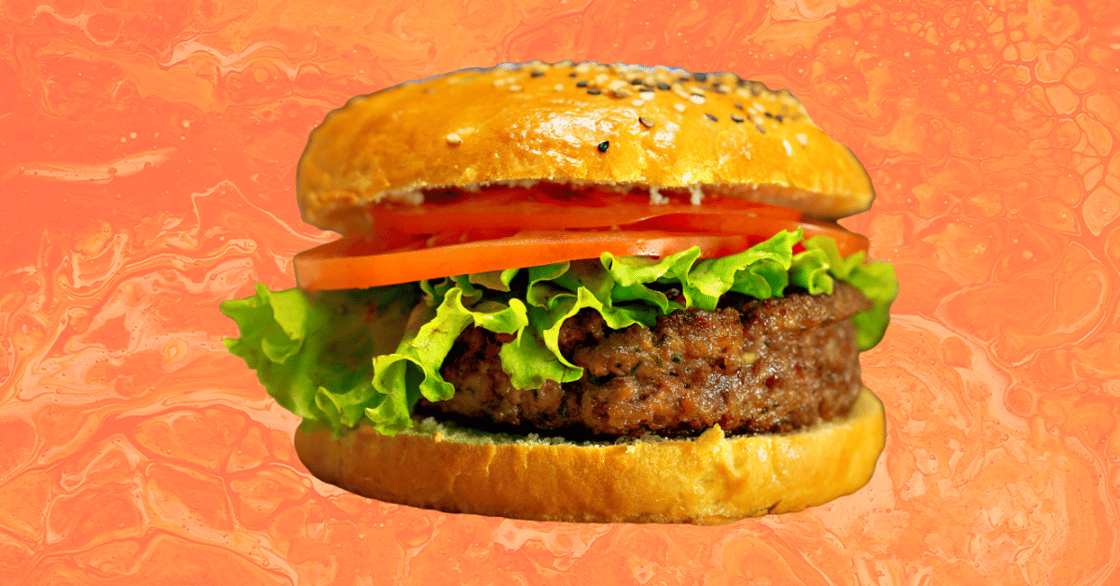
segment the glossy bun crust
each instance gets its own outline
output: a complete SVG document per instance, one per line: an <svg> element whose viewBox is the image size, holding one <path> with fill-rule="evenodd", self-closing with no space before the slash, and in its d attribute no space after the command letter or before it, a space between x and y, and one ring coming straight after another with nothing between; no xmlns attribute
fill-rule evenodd
<svg viewBox="0 0 1120 586"><path fill-rule="evenodd" d="M581 185L593 184L642 189L696 189L796 208L815 218L834 219L863 211L870 206L874 192L865 170L848 149L830 139L810 119L798 100L785 91L774 91L730 73L693 74L677 69L614 65L533 62L484 70L465 70L357 97L331 114L313 133L299 165L297 189L304 220L316 226L350 235L370 230L362 208L385 200L420 204L424 189L458 186L471 189L492 184L528 184L539 181Z"/></svg>
<svg viewBox="0 0 1120 586"><path fill-rule="evenodd" d="M473 435L438 429L385 437L364 426L337 440L327 431L308 433L297 431L295 441L298 455L314 476L353 492L380 500L445 511L546 521L599 522L647 522L717 524L770 513L795 512L856 491L870 480L886 438L882 403L865 388L847 416L785 434L726 437L718 426L691 440L632 441L627 443L590 446L529 441L488 443Z"/></svg>

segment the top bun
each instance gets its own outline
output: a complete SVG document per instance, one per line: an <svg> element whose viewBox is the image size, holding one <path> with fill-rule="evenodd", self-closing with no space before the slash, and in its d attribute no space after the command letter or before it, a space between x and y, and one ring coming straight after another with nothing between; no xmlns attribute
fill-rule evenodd
<svg viewBox="0 0 1120 586"><path fill-rule="evenodd" d="M831 220L867 210L875 194L866 171L848 149L832 140L812 122L798 100L784 90L776 92L731 73L692 74L679 69L615 65L532 62L483 70L471 69L401 85L350 100L344 107L332 112L312 134L298 168L297 193L304 220L318 227L350 235L370 230L364 207L384 201L420 204L424 190L457 187L472 190L489 185L529 185L540 181L578 185L604 185L619 189L685 189L742 198L799 209L808 216Z"/></svg>

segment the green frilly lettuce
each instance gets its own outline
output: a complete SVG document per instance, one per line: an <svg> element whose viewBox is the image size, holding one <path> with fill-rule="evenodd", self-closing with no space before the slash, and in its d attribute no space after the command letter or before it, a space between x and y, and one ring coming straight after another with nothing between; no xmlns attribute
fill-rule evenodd
<svg viewBox="0 0 1120 586"><path fill-rule="evenodd" d="M513 336L500 350L501 365L516 388L537 388L547 379L565 383L579 379L584 372L561 354L558 340L562 323L585 307L600 312L609 328L620 329L635 324L653 326L658 316L691 306L713 311L722 295L731 291L763 299L780 296L791 285L815 294L832 292L836 278L857 287L874 303L871 309L854 316L858 345L865 351L879 342L888 324L890 306L899 289L892 266L883 262L866 262L863 251L843 259L833 240L819 236L804 240L800 232L783 232L738 254L701 261L697 247L660 259L604 255L597 261L575 261L528 268L473 274L371 289L307 293L294 289L272 293L258 283L256 296L222 303L222 312L239 323L241 338L224 340L230 352L244 359L271 395L284 407L305 419L305 428L333 430L336 436L363 422L388 435L412 426L411 412L421 396L433 402L451 398L455 389L438 372L455 339L470 325ZM792 249L800 241L806 250L795 254ZM669 298L669 288L681 293Z"/></svg>

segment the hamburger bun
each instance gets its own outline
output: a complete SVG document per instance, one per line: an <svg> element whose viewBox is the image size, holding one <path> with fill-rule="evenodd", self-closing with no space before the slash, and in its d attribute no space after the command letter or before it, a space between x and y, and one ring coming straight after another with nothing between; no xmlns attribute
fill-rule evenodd
<svg viewBox="0 0 1120 586"><path fill-rule="evenodd" d="M415 428L394 436L381 435L364 426L337 440L329 431L297 431L294 442L300 459L316 477L355 493L385 501L444 511L544 521L721 524L743 518L799 511L854 492L869 482L885 440L883 404L865 387L847 415L788 433L726 437L718 425L694 439L645 439L623 443L575 443L530 437L511 437L449 427L432 419L417 420Z"/></svg>
<svg viewBox="0 0 1120 586"><path fill-rule="evenodd" d="M423 200L422 190L455 187L474 189L496 184L526 185L542 182L622 188L693 189L798 209L812 217L829 220L865 211L875 196L867 172L847 148L834 141L813 123L798 100L786 91L771 91L759 82L746 81L731 73L692 74L676 69L582 63L549 65L536 62L481 70L466 70L357 97L328 116L312 135L298 167L297 193L304 220L316 226L348 235L369 232L365 207L385 201L419 205Z"/></svg>

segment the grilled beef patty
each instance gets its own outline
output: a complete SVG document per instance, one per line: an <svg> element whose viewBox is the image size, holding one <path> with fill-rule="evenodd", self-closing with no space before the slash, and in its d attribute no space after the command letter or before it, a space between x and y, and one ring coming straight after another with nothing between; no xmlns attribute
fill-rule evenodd
<svg viewBox="0 0 1120 586"><path fill-rule="evenodd" d="M583 310L561 326L560 349L568 360L586 370L580 380L562 384L549 380L540 389L513 389L498 356L501 344L513 338L471 326L460 335L440 370L443 377L458 390L450 400L436 403L421 400L417 413L449 413L475 426L562 435L572 437L637 436L649 433L670 437L697 435L717 423L728 433L747 434L789 431L846 413L861 389L858 350L851 316L872 306L869 300L855 288L838 281L832 295L814 295L790 289L784 298L759 300L736 294L725 295L716 311L688 308L660 317L652 329L637 325L621 330L610 330L595 310Z"/></svg>

